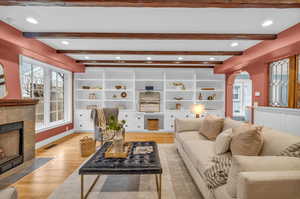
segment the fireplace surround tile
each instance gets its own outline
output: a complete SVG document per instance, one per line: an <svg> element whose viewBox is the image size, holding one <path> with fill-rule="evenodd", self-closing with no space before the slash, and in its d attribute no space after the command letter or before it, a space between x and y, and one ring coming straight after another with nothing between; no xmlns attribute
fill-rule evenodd
<svg viewBox="0 0 300 199"><path fill-rule="evenodd" d="M24 105L20 104L22 100L18 100L18 103L14 104L9 104L9 106L1 106L2 102L1 101L3 100L0 100L0 125L17 122L19 122L23 121L24 143L23 147L24 153L24 164L17 167L22 168L24 169L24 165L27 165L29 161L30 163L35 157L35 105L38 101L34 101L32 104L28 104L28 103ZM13 169L14 173L19 172L19 170L17 169ZM5 175L1 174L0 178ZM11 171L8 173L13 174Z"/></svg>

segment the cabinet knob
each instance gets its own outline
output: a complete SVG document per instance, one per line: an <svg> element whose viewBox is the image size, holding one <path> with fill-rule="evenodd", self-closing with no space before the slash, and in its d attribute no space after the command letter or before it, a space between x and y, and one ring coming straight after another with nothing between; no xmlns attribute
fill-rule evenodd
<svg viewBox="0 0 300 199"><path fill-rule="evenodd" d="M175 125L171 125L171 128L175 127L173 126Z"/></svg>
<svg viewBox="0 0 300 199"><path fill-rule="evenodd" d="M141 128L140 124L139 126L138 124L137 128Z"/></svg>
<svg viewBox="0 0 300 199"><path fill-rule="evenodd" d="M184 116L187 118L190 116L188 115Z"/></svg>
<svg viewBox="0 0 300 199"><path fill-rule="evenodd" d="M142 119L140 118L142 117L137 117L138 120Z"/></svg>
<svg viewBox="0 0 300 199"><path fill-rule="evenodd" d="M125 115L126 119L128 116L126 113Z"/></svg>
<svg viewBox="0 0 300 199"><path fill-rule="evenodd" d="M175 116L173 115L169 116L172 118Z"/></svg>
<svg viewBox="0 0 300 199"><path fill-rule="evenodd" d="M82 117L82 114L80 114L80 117Z"/></svg>
<svg viewBox="0 0 300 199"><path fill-rule="evenodd" d="M81 123L79 126L82 127Z"/></svg>
<svg viewBox="0 0 300 199"><path fill-rule="evenodd" d="M128 125L125 125L125 127L128 127Z"/></svg>

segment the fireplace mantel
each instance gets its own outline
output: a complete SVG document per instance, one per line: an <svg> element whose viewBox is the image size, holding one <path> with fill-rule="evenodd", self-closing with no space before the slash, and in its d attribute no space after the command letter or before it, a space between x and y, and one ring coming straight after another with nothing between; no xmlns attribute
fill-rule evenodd
<svg viewBox="0 0 300 199"><path fill-rule="evenodd" d="M0 107L11 106L25 106L34 105L38 103L38 99L0 99Z"/></svg>

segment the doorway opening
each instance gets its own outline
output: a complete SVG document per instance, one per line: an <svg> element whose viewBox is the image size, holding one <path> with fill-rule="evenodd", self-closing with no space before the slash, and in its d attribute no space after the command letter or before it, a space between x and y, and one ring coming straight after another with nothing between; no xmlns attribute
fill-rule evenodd
<svg viewBox="0 0 300 199"><path fill-rule="evenodd" d="M236 76L234 81L233 88L233 96L232 100L233 106L233 114L232 116L234 120L245 121L249 121L251 116L251 112L250 114L251 109L250 108L252 104L252 81L248 72L242 72Z"/></svg>

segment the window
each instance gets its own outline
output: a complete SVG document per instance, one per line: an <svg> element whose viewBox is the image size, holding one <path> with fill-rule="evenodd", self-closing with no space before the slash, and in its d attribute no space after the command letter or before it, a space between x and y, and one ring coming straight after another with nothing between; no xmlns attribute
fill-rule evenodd
<svg viewBox="0 0 300 199"><path fill-rule="evenodd" d="M44 125L44 69L41 67L30 64L25 63L22 67L22 83L23 97L25 97L39 99L39 103L36 106L36 126L41 129Z"/></svg>
<svg viewBox="0 0 300 199"><path fill-rule="evenodd" d="M269 82L269 105L272 106L281 107L296 108L300 108L300 72L299 70L300 60L299 56L293 56L279 61L273 62L269 65L269 75L270 73Z"/></svg>
<svg viewBox="0 0 300 199"><path fill-rule="evenodd" d="M68 122L70 118L71 104L70 102L71 98L71 93L70 93L72 84L71 83L70 72L64 71L44 63L22 56L21 59L21 67L20 71L21 79L22 96L25 98L32 98L39 99L39 102L36 107L36 129L41 130L64 122ZM67 106L64 104L70 104Z"/></svg>
<svg viewBox="0 0 300 199"><path fill-rule="evenodd" d="M282 59L284 60L277 61L270 64L269 69L269 75L270 73L269 82L269 104L272 106L287 107L288 105L288 86L289 78L289 59Z"/></svg>
<svg viewBox="0 0 300 199"><path fill-rule="evenodd" d="M51 84L50 103L50 122L54 122L56 121L63 120L64 118L64 74L59 72L53 71L51 73Z"/></svg>

